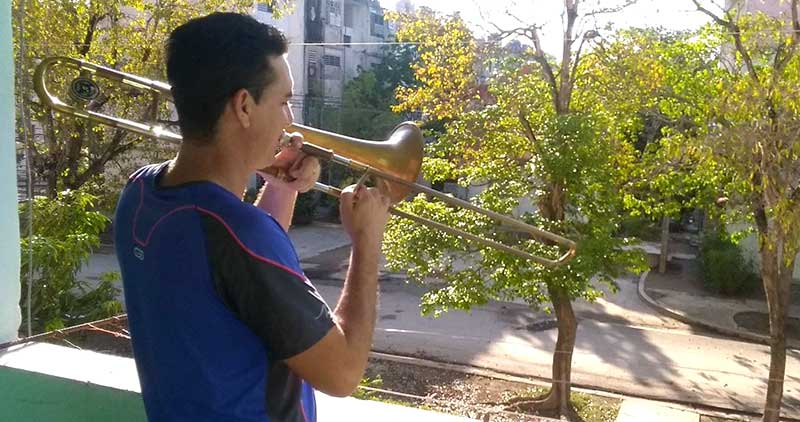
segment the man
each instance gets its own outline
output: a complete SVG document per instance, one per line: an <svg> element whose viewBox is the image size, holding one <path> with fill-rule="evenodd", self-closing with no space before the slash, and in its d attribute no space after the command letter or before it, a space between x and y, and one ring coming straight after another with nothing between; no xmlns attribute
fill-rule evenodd
<svg viewBox="0 0 800 422"><path fill-rule="evenodd" d="M116 247L121 267L133 347L148 419L156 421L315 421L316 415L313 388L335 396L348 396L356 387L365 369L374 326L379 252L388 213L388 200L375 188L350 187L342 194L340 208L343 227L352 239L350 267L338 305L333 314L304 274L287 234L297 193L311 189L319 173L318 161L299 152L300 136L294 136L293 146L276 153L283 129L293 122L289 102L293 86L286 57L287 43L278 30L241 14L217 13L191 21L174 30L167 43L167 70L184 140L174 161L144 167L132 175L119 200L116 217ZM285 170L287 181L269 179L255 206L240 201L241 195L252 172L272 166Z"/></svg>

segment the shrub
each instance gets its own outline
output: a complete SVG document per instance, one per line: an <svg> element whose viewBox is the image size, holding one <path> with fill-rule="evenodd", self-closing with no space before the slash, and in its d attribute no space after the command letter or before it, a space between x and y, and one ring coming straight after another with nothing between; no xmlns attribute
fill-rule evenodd
<svg viewBox="0 0 800 422"><path fill-rule="evenodd" d="M751 294L758 287L759 279L752 269L752 264L744 259L740 250L725 232L716 232L704 236L701 248L701 262L703 270L704 282L707 288L716 293L732 296L739 296Z"/></svg>
<svg viewBox="0 0 800 422"><path fill-rule="evenodd" d="M100 242L99 236L110 221L107 217L93 210L94 196L81 191L66 191L58 194L56 198L37 197L33 201L33 236L28 233L29 216L27 203L22 203L19 208L21 225L21 274L23 327L27 326L27 289L32 273L31 310L31 325L34 332L50 331L72 325L112 316L123 312L120 303L116 300L119 290L113 283L119 279L119 273L106 273L96 286L92 287L86 281L77 279L77 273ZM29 257L29 247L33 249Z"/></svg>
<svg viewBox="0 0 800 422"><path fill-rule="evenodd" d="M655 241L660 239L661 231L660 225L655 221L653 221L645 217L632 217L623 220L620 224L620 226L618 235L628 237L635 237L641 240L648 241Z"/></svg>
<svg viewBox="0 0 800 422"><path fill-rule="evenodd" d="M295 205L292 223L294 225L307 225L313 222L316 213L316 209L319 198L319 193L312 190L298 195Z"/></svg>

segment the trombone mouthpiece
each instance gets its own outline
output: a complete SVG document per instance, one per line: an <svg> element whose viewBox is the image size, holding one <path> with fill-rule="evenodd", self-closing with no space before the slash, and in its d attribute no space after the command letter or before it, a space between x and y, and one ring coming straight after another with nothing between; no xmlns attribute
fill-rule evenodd
<svg viewBox="0 0 800 422"><path fill-rule="evenodd" d="M288 132L284 131L283 131L280 138L279 145L280 148L284 148L287 147L291 145L291 136Z"/></svg>

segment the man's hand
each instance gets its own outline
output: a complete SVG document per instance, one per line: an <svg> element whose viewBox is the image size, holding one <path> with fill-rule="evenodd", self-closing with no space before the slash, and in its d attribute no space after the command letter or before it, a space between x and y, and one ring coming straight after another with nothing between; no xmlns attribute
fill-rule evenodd
<svg viewBox="0 0 800 422"><path fill-rule="evenodd" d="M321 167L319 161L316 157L309 156L302 152L303 136L296 132L289 135L291 136L289 145L285 146L276 156L274 164L270 168L258 172L268 183L301 193L306 192L313 188L319 177ZM269 169L273 169L277 170L277 176L270 174Z"/></svg>
<svg viewBox="0 0 800 422"><path fill-rule="evenodd" d="M379 249L389 214L390 200L377 188L360 185L351 185L344 189L340 197L340 212L343 228L350 237L354 245L364 246Z"/></svg>

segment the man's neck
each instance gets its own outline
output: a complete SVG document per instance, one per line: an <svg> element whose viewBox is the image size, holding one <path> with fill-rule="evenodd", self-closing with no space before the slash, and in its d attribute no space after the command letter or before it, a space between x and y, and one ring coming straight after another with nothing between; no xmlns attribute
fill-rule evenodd
<svg viewBox="0 0 800 422"><path fill-rule="evenodd" d="M200 145L184 141L176 157L169 167L161 180L161 186L168 187L196 181L208 181L218 184L238 197L243 193L251 173L235 155L225 151L215 144L209 145Z"/></svg>

